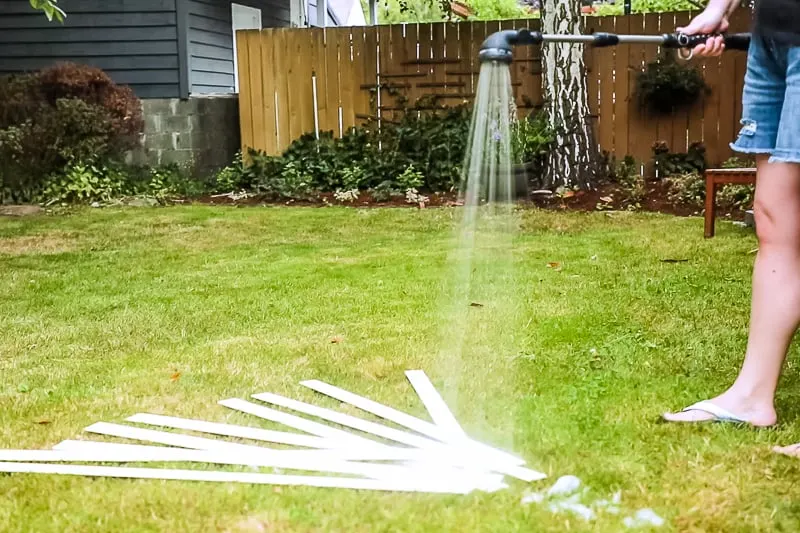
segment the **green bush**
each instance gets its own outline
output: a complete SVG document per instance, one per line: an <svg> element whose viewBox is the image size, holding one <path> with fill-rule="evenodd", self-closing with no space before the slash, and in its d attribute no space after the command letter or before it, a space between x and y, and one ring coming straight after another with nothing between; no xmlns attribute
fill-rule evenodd
<svg viewBox="0 0 800 533"><path fill-rule="evenodd" d="M530 10L515 0L469 0L466 2L474 14L468 18L472 20L490 20L521 19L530 16Z"/></svg>
<svg viewBox="0 0 800 533"><path fill-rule="evenodd" d="M751 209L753 206L755 191L755 186L747 184L729 184L724 186L717 192L717 199L721 205L726 205L739 210L744 210ZM752 157L731 157L720 166L723 168L755 168L756 164Z"/></svg>
<svg viewBox="0 0 800 533"><path fill-rule="evenodd" d="M67 167L64 172L52 177L45 186L41 194L42 202L48 205L59 203L66 204L101 202L106 202L130 192L126 184L126 177L118 170L94 164L73 163Z"/></svg>
<svg viewBox="0 0 800 533"><path fill-rule="evenodd" d="M389 200L394 197L403 196L405 193L398 188L393 180L385 180L374 188L370 190L373 200L380 202L384 202Z"/></svg>
<svg viewBox="0 0 800 533"><path fill-rule="evenodd" d="M705 197L705 180L701 173L689 171L684 173L676 174L666 177L664 180L668 187L668 200L675 205L687 205L695 207L702 207Z"/></svg>
<svg viewBox="0 0 800 533"><path fill-rule="evenodd" d="M471 115L469 106L439 107L429 100L407 108L402 118L395 122L383 122L379 129L374 120L350 129L339 139L331 131L301 135L279 156L269 156L261 152L250 150L247 164L242 164L240 156L215 176L214 186L218 193L244 189L276 198L303 199L316 192L337 192L342 194L356 190L369 190L377 201L385 201L395 196L403 196L409 191L439 192L452 191L459 184L468 139ZM541 167L554 140L553 134L542 114L514 122L514 161L533 162Z"/></svg>
<svg viewBox="0 0 800 533"><path fill-rule="evenodd" d="M689 173L698 173L702 174L707 168L706 153L705 145L701 142L693 142L685 153L679 152L671 152L666 142L660 141L653 144L652 149L655 168L659 177L667 177L675 175L681 175Z"/></svg>
<svg viewBox="0 0 800 533"><path fill-rule="evenodd" d="M642 13L668 13L678 11L696 11L699 5L692 0L632 0L631 5L631 12L635 14ZM623 1L619 1L614 4L603 4L595 5L595 16L619 16L624 14Z"/></svg>
<svg viewBox="0 0 800 533"><path fill-rule="evenodd" d="M629 210L635 210L639 209L646 196L646 186L644 176L640 173L640 169L635 160L632 156L627 155L614 167L610 179L619 184L623 195L624 203Z"/></svg>
<svg viewBox="0 0 800 533"><path fill-rule="evenodd" d="M755 188L753 185L745 185L729 184L722 187L717 193L717 199L720 204L742 211L750 209L753 207Z"/></svg>
<svg viewBox="0 0 800 533"><path fill-rule="evenodd" d="M512 123L512 159L516 164L534 162L538 171L542 169L549 151L553 149L555 141L555 135L544 113L540 112L532 116L523 118Z"/></svg>
<svg viewBox="0 0 800 533"><path fill-rule="evenodd" d="M395 181L412 167L421 189L432 191L450 191L459 181L469 129L469 110L464 106L447 108L423 109L411 108L398 123L383 122L380 129L372 122L350 129L340 138L335 138L332 132L320 132L318 140L315 134L305 134L298 138L278 157L270 157L258 152L251 153L251 163L244 168L242 180L248 181L265 193L276 192L280 197L285 184L276 176L281 176L289 165L289 183L302 183L301 191L326 191L385 188L386 180ZM296 179L296 173L302 174L302 179Z"/></svg>
<svg viewBox="0 0 800 533"><path fill-rule="evenodd" d="M255 190L267 197L278 200L305 200L310 198L314 190L311 177L295 161L287 161L277 167L272 159L261 156L258 165L261 174L254 180L256 184Z"/></svg>
<svg viewBox="0 0 800 533"><path fill-rule="evenodd" d="M756 163L753 157L748 157L732 157L728 159L722 163L721 167L726 169L737 168L756 168Z"/></svg>
<svg viewBox="0 0 800 533"><path fill-rule="evenodd" d="M111 162L103 163L91 163L78 162L69 164L63 171L50 175L35 199L45 205L62 204L87 204L96 202L102 204L109 203L129 197L141 197L153 199L160 203L166 203L178 197L193 196L206 192L201 183L191 178L188 171L176 164L166 165L154 168L128 166Z"/></svg>
<svg viewBox="0 0 800 533"><path fill-rule="evenodd" d="M668 187L668 199L672 202L679 205L688 205L699 208L703 206L705 199L705 180L701 171L696 169L690 169L682 172L678 172L664 179ZM718 205L740 210L752 209L755 190L754 185L743 185L729 184L720 188L717 194ZM756 163L746 158L730 158L721 165L722 168L751 168Z"/></svg>
<svg viewBox="0 0 800 533"><path fill-rule="evenodd" d="M68 180L85 173L76 169L100 164L105 161L121 160L126 152L136 146L143 128L143 121L140 102L129 88L116 85L102 70L66 62L34 73L0 77L0 201L30 201L39 195L53 175L74 173Z"/></svg>

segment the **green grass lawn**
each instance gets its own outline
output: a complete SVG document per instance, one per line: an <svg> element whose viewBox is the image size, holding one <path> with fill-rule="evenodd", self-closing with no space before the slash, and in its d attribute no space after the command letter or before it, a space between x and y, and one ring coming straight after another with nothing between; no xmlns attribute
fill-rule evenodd
<svg viewBox="0 0 800 533"><path fill-rule="evenodd" d="M721 221L716 239L702 239L702 220L643 214L524 211L514 250L518 276L513 322L487 305L469 308L471 333L460 356L447 355L448 323L442 320L447 283L453 277L447 259L453 231L452 209L245 208L177 207L161 209L85 210L69 215L0 220L0 448L44 448L66 439L89 437L81 429L97 421L120 422L139 411L260 425L217 404L218 400L269 391L339 409L339 405L300 386L299 380L317 378L424 417L424 412L402 371L421 368L452 398L455 415L475 438L512 450L551 478L529 485L513 481L509 490L463 496L378 493L343 490L29 475L0 475L0 531L500 531L623 531L622 518L649 506L668 521L663 531L796 531L800 528L799 461L770 453L771 446L800 441L800 381L796 356L791 357L778 399L779 428L757 431L720 425L687 427L655 423L658 415L718 392L735 377L745 344L754 235ZM579 475L596 499L622 492L622 514L601 514L593 523L520 501L526 490L543 490L564 474Z"/></svg>

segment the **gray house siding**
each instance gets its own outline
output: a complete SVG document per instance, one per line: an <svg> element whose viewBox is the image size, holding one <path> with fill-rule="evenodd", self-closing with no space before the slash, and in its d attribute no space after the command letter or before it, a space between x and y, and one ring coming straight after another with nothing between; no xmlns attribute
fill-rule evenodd
<svg viewBox="0 0 800 533"><path fill-rule="evenodd" d="M29 0L1 0L0 5L0 75L15 72L34 70L62 61L71 61L103 68L117 83L130 85L141 98L164 98L181 96L179 30L176 0L60 0L59 5L67 14L64 24L49 21L40 13L32 10Z"/></svg>
<svg viewBox="0 0 800 533"><path fill-rule="evenodd" d="M188 22L189 83L193 94L234 93L234 73L232 15L230 0L189 0ZM290 25L290 14L289 3L284 0L240 0L238 4L261 9L262 27L286 27Z"/></svg>

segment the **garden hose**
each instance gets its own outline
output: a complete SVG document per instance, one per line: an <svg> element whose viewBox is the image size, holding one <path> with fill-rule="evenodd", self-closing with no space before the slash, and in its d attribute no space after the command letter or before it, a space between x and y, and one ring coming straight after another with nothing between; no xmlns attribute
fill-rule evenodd
<svg viewBox="0 0 800 533"><path fill-rule="evenodd" d="M499 62L509 64L513 61L512 47L519 45L537 45L547 42L576 43L582 43L597 47L615 46L619 44L652 44L681 51L689 50L688 54L678 52L681 57L688 60L692 57L692 49L714 35L710 34L687 35L680 33L670 33L659 35L621 35L605 32L598 32L587 35L571 34L544 34L539 31L522 30L504 30L493 33L482 44L479 54L480 62ZM723 36L726 50L737 50L744 51L748 50L750 42L750 33L735 33L733 34L717 34Z"/></svg>

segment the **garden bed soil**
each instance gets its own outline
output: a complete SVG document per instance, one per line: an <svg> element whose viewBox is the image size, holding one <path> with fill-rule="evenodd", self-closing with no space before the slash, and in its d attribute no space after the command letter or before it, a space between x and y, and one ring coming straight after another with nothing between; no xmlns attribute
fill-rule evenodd
<svg viewBox="0 0 800 533"><path fill-rule="evenodd" d="M579 191L563 195L531 193L521 204L545 209L579 211L600 211L627 210L626 194L617 183L605 183L590 191ZM350 202L342 202L335 199L333 193L325 193L309 200L299 200L279 201L259 196L235 199L228 196L210 195L194 198L187 201L195 204L248 206L269 205L310 206L322 207L330 205L335 205L368 208L376 207L419 208L419 205L406 203L405 197L400 196L384 201L376 201L368 192L361 192L357 200ZM679 216L702 216L702 208L684 205L674 205L669 198L666 184L658 180L646 182L646 194L639 210ZM438 193L427 195L429 199L424 208L459 206L456 193ZM745 213L738 209L730 209L723 205L719 205L717 211L718 216L735 220L744 220Z"/></svg>

